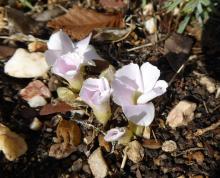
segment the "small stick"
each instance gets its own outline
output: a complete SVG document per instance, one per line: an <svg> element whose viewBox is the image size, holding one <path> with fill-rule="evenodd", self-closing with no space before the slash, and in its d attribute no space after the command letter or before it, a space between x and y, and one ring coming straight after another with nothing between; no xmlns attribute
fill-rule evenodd
<svg viewBox="0 0 220 178"><path fill-rule="evenodd" d="M158 141L154 132L152 128L152 133L154 138L157 143L158 143Z"/></svg>
<svg viewBox="0 0 220 178"><path fill-rule="evenodd" d="M196 147L194 148L190 148L186 150L184 150L180 153L176 155L175 156L175 157L180 156L192 151L205 150L205 148Z"/></svg>
<svg viewBox="0 0 220 178"><path fill-rule="evenodd" d="M127 146L124 151L123 159L121 165L121 167L119 168L124 169L127 159L127 154L128 146Z"/></svg>
<svg viewBox="0 0 220 178"><path fill-rule="evenodd" d="M138 46L133 48L127 49L127 52L133 51L139 49L146 47L149 47L155 45L151 43L148 43L140 46Z"/></svg>
<svg viewBox="0 0 220 178"><path fill-rule="evenodd" d="M197 131L192 135L196 136L200 136L207 132L215 129L220 126L220 119L218 122L214 123L211 125L205 128L201 129L197 129Z"/></svg>

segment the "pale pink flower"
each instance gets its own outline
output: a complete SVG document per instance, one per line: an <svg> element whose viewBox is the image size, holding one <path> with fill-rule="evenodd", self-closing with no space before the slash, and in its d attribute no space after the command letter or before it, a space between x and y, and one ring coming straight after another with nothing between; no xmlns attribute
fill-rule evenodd
<svg viewBox="0 0 220 178"><path fill-rule="evenodd" d="M76 43L73 43L71 39L62 31L61 30L51 35L51 36L47 44L48 45L48 49L45 54L47 62L49 66L52 66L52 72L62 77L68 81L72 87L78 90L80 89L83 81L83 67L86 65L95 65L95 63L91 60L94 59L101 59L101 58L96 52L94 48L90 45L89 44L91 37L91 33L89 36L82 40Z"/></svg>
<svg viewBox="0 0 220 178"><path fill-rule="evenodd" d="M101 123L105 125L111 116L110 100L111 90L107 79L103 77L99 79L90 78L84 81L84 82L79 94L80 98L92 108L95 116Z"/></svg>
<svg viewBox="0 0 220 178"><path fill-rule="evenodd" d="M125 133L126 129L123 127L119 128L121 127L115 127L117 128L113 128L107 131L106 135L104 136L104 140L108 142L118 141Z"/></svg>
<svg viewBox="0 0 220 178"><path fill-rule="evenodd" d="M140 67L136 64L132 63L124 66L115 73L115 78L112 83L113 95L113 99L115 103L121 106L124 113L128 120L136 124L137 125L146 126L150 125L154 118L155 113L155 109L153 103L149 102L156 97L161 95L166 92L166 89L168 86L167 82L163 80L158 80L160 75L160 70L155 66L147 62Z"/></svg>

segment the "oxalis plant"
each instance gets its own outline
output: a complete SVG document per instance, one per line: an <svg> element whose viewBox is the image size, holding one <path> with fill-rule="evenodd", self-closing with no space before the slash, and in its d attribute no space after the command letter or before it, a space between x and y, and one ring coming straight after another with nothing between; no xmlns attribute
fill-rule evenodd
<svg viewBox="0 0 220 178"><path fill-rule="evenodd" d="M180 16L182 17L182 20L179 25L177 32L179 33L183 33L186 27L192 19L196 19L199 23L201 26L206 22L209 17L209 14L212 10L215 4L213 1L209 0L170 0L166 1L164 6L167 11L167 12L171 12L175 10L175 9L179 9Z"/></svg>
<svg viewBox="0 0 220 178"><path fill-rule="evenodd" d="M152 99L165 93L168 86L167 82L163 80L159 80L160 74L160 70L148 62L143 63L141 66L133 63L124 66L113 73L113 80L108 80L108 77L104 77L94 78L89 78L85 79L86 74L84 69L85 65L95 65L93 59L103 60L96 52L94 48L89 43L91 38L91 34L84 39L74 44L71 39L61 30L53 34L52 34L47 44L48 45L48 49L45 54L48 65L51 66L51 72L63 78L68 82L70 87L76 92L79 92L79 95L82 100L91 107L96 118L100 123L104 125L108 122L112 115L110 101L112 97L113 102L122 107L122 110L129 122L130 133L125 131L129 128L114 128L108 131L105 137L105 141L117 141L127 133L131 136L130 132L137 133L137 129L149 126L152 122L155 115L155 109Z"/></svg>

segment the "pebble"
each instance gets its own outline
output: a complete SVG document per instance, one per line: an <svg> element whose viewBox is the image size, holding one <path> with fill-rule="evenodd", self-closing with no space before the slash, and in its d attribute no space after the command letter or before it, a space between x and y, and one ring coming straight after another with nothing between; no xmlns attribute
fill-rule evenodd
<svg viewBox="0 0 220 178"><path fill-rule="evenodd" d="M42 122L36 117L35 117L30 125L30 129L35 131L40 130L42 126Z"/></svg>
<svg viewBox="0 0 220 178"><path fill-rule="evenodd" d="M103 178L107 176L108 172L108 167L103 157L102 152L100 148L98 148L89 156L88 161L89 165L93 175L94 175L95 178Z"/></svg>
<svg viewBox="0 0 220 178"><path fill-rule="evenodd" d="M175 142L171 140L167 140L169 141L165 141L162 145L162 150L165 152L173 152L177 149L177 145L176 142Z"/></svg>

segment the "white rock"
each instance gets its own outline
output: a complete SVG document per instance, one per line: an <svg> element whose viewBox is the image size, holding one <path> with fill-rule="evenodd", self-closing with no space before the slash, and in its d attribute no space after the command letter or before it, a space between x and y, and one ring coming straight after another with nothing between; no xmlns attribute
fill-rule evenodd
<svg viewBox="0 0 220 178"><path fill-rule="evenodd" d="M175 128L181 126L186 125L191 121L194 119L194 112L197 106L196 103L191 102L184 100L182 101L181 101L172 109L168 115L166 122L170 127Z"/></svg>
<svg viewBox="0 0 220 178"><path fill-rule="evenodd" d="M177 149L177 145L176 142L175 142L171 140L167 140L169 141L165 141L162 145L162 150L165 152L173 152Z"/></svg>
<svg viewBox="0 0 220 178"><path fill-rule="evenodd" d="M10 161L13 161L22 155L26 152L28 148L26 143L24 139L20 136L14 132L13 132L7 127L0 123L0 151L2 151L7 159Z"/></svg>
<svg viewBox="0 0 220 178"><path fill-rule="evenodd" d="M144 22L144 25L146 29L149 33L150 34L152 34L156 32L157 28L156 23L156 19L153 18L155 17L152 17L150 18Z"/></svg>
<svg viewBox="0 0 220 178"><path fill-rule="evenodd" d="M38 130L42 127L42 123L39 119L35 117L30 125L30 129L33 130L37 131Z"/></svg>
<svg viewBox="0 0 220 178"><path fill-rule="evenodd" d="M140 143L137 141L135 140L129 143L128 144L128 148L127 153L128 157L132 162L137 163L143 160L144 156L144 149Z"/></svg>
<svg viewBox="0 0 220 178"><path fill-rule="evenodd" d="M39 106L43 106L47 104L47 102L44 97L38 95L36 96L35 96L29 100L28 101L29 106L34 108Z"/></svg>
<svg viewBox="0 0 220 178"><path fill-rule="evenodd" d="M45 59L44 54L39 52L31 53L28 52L24 49L18 48L14 54L5 65L4 72L9 75L13 77L22 78L29 78L38 77L43 75L48 71L49 67Z"/></svg>
<svg viewBox="0 0 220 178"><path fill-rule="evenodd" d="M95 178L103 178L107 176L108 172L108 167L104 159L100 148L97 149L92 153L88 159L88 162L93 175L94 175Z"/></svg>
<svg viewBox="0 0 220 178"><path fill-rule="evenodd" d="M210 93L214 93L216 91L216 87L215 82L214 80L208 77L204 76L200 78L199 81L200 84L206 87L206 90Z"/></svg>

